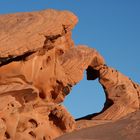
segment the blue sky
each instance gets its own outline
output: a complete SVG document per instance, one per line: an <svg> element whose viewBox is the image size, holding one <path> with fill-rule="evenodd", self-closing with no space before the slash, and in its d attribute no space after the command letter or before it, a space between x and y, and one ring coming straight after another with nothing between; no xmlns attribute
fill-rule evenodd
<svg viewBox="0 0 140 140"><path fill-rule="evenodd" d="M0 0L0 14L12 13L19 12L30 11L34 11L46 9L51 8L62 10L69 10L75 13L79 17L79 22L73 31L73 39L75 42L75 44L85 44L89 46L97 49L104 57L108 65L113 67L119 70L126 75L132 78L136 82L140 83L140 30L140 0ZM77 85L73 89L70 95L65 100L64 104L75 118L77 118L91 113L100 111L102 109L105 99L104 93L102 89L97 80L95 81L87 81L85 76L84 79Z"/></svg>

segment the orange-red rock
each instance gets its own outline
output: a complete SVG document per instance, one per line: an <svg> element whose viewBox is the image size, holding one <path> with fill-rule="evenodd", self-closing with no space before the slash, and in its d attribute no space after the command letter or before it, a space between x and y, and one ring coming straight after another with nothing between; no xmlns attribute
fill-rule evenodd
<svg viewBox="0 0 140 140"><path fill-rule="evenodd" d="M101 116L96 118L100 118L106 120L114 120L119 119L124 116L132 112L134 112L140 109L139 95L140 91L140 86L132 81L132 80L118 71L110 67L106 66L101 66L99 69L99 81L103 87L106 95L106 100Z"/></svg>
<svg viewBox="0 0 140 140"><path fill-rule="evenodd" d="M106 100L103 108L101 112L93 114L88 115L82 118L79 118L77 121L76 125L76 129L80 129L88 127L102 124L118 120L127 115L133 112L140 110L140 86L134 82L129 78L118 71L106 65L102 65L95 67L89 66L87 70L88 79L91 80L95 78L94 73L96 73L96 77L100 78L99 79L99 81L103 88L106 96Z"/></svg>
<svg viewBox="0 0 140 140"><path fill-rule="evenodd" d="M75 127L75 121L65 108L60 104L69 93L73 85L74 85L82 79L83 75L83 71L87 68L89 64L93 63L93 65L104 64L104 60L95 49L91 49L85 46L79 46L75 47L71 37L71 31L77 22L77 17L73 14L67 11L46 10L46 11L27 13L22 13L6 15L0 15L0 30L1 32L0 37L1 41L0 46L0 99L1 108L0 110L1 126L1 130L0 135L1 139L24 140L37 139L48 140L67 132L72 131Z"/></svg>
<svg viewBox="0 0 140 140"><path fill-rule="evenodd" d="M124 116L139 109L140 87L128 78L117 71L105 65L103 57L94 49L83 45L75 46L73 41L71 38L71 31L77 23L78 19L73 13L67 11L45 10L44 11L27 13L20 13L5 15L0 15L0 140L5 140L9 139L14 140L50 140L63 134L75 130L79 126L82 128L92 126L96 119L97 125L107 121L119 119ZM83 77L84 70L87 70L87 79L92 80L99 78L99 81L102 85L105 91L107 100L106 101L105 106L102 112L98 114L90 115L90 119L85 124L85 120L76 122L69 112L61 104L69 93L74 85L80 81Z"/></svg>

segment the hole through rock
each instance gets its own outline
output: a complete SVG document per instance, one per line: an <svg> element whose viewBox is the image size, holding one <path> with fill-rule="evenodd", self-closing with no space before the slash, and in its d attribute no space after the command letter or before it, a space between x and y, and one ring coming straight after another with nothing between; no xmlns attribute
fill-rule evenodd
<svg viewBox="0 0 140 140"><path fill-rule="evenodd" d="M84 76L82 80L74 86L73 87L70 93L65 99L63 105L64 103L64 105L75 119L76 119L92 114L100 112L103 109L104 105L106 99L105 94L102 87L98 81L98 79L94 80L90 79L91 80L87 80L87 75L85 70L84 75Z"/></svg>

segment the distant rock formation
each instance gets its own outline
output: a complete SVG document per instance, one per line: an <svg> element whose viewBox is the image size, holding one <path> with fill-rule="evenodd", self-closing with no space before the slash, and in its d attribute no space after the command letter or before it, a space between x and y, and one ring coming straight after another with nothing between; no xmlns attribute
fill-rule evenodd
<svg viewBox="0 0 140 140"><path fill-rule="evenodd" d="M99 78L99 81L102 85L105 91L106 97L106 102L102 113L90 115L90 121L99 120L116 120L126 115L139 109L140 87L125 76L113 69L105 65L105 62L102 56L94 49L82 45L76 46L71 38L71 31L77 23L78 19L73 13L67 11L45 10L44 11L27 13L20 13L5 15L0 15L0 140L5 140L9 139L14 140L50 140L63 134L77 129L77 125L82 125L80 121L76 122L69 112L61 105L65 98L70 92L72 87L82 79L83 77L84 70L87 70L87 79L92 80ZM86 127L84 125L80 128Z"/></svg>

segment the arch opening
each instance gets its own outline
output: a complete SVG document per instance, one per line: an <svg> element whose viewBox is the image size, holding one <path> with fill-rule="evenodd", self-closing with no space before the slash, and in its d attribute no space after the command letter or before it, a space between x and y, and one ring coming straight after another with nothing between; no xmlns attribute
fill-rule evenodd
<svg viewBox="0 0 140 140"><path fill-rule="evenodd" d="M103 110L105 101L106 101L106 96L104 92L102 87L98 81L97 77L98 77L99 74L98 71L94 70L89 66L87 70L84 72L84 76L82 80L75 86L73 87L71 92L70 93L66 98L63 104L65 104L64 105L72 115L75 119L78 119L88 115L90 116L89 114L97 114ZM94 72L94 76L93 74Z"/></svg>

